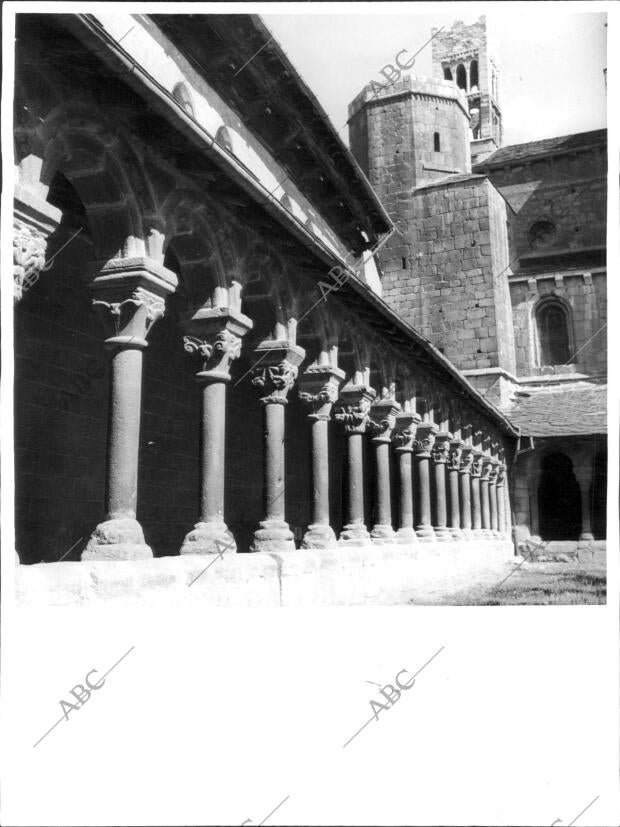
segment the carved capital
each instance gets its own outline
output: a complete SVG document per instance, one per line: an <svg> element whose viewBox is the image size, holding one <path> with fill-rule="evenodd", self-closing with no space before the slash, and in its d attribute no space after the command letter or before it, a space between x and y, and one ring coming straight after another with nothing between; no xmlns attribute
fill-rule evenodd
<svg viewBox="0 0 620 827"><path fill-rule="evenodd" d="M92 284L93 296L92 304L103 322L107 347L147 347L146 337L153 325L165 313L165 296L175 289L177 281L175 274L150 260L141 258L135 259L114 260L107 263L93 280Z"/></svg>
<svg viewBox="0 0 620 827"><path fill-rule="evenodd" d="M445 432L438 432L435 437L435 442L432 449L432 455L433 461L437 464L446 464L448 460L450 452L450 442L452 438L452 434Z"/></svg>
<svg viewBox="0 0 620 827"><path fill-rule="evenodd" d="M252 384L260 390L262 403L286 404L288 393L293 386L298 374L298 368L305 355L305 351L301 348L283 340L268 340L259 344L255 351L255 364L252 369Z"/></svg>
<svg viewBox="0 0 620 827"><path fill-rule="evenodd" d="M392 434L396 424L396 416L401 409L401 405L393 399L382 399L372 403L369 412L369 430L372 435L373 441L380 442L390 442Z"/></svg>
<svg viewBox="0 0 620 827"><path fill-rule="evenodd" d="M342 424L346 432L351 434L358 433L365 433L368 427L370 407L376 395L375 389L362 385L347 385L341 391L334 415L334 419Z"/></svg>
<svg viewBox="0 0 620 827"><path fill-rule="evenodd" d="M229 308L200 308L185 325L187 332L183 339L185 351L198 356L201 361L201 367L197 375L198 381L228 381L231 362L241 355L242 338L252 326L251 320L242 314Z"/></svg>
<svg viewBox="0 0 620 827"><path fill-rule="evenodd" d="M36 196L18 184L15 189L13 225L14 298L15 303L19 302L25 292L38 280L40 273L49 268L46 264L46 253L49 236L57 228L62 214L60 210Z"/></svg>
<svg viewBox="0 0 620 827"><path fill-rule="evenodd" d="M460 470L463 448L464 446L462 441L457 439L458 440L452 440L449 444L449 454L447 462L447 466L449 470L456 471Z"/></svg>
<svg viewBox="0 0 620 827"><path fill-rule="evenodd" d="M484 461L484 456L480 451L475 450L473 454L473 460L471 468L471 474L472 478L481 478L483 459Z"/></svg>
<svg viewBox="0 0 620 827"><path fill-rule="evenodd" d="M474 458L474 449L469 445L464 445L462 449L459 472L463 474L471 474Z"/></svg>
<svg viewBox="0 0 620 827"><path fill-rule="evenodd" d="M397 452L412 452L417 426L420 421L420 416L414 413L401 412L396 415L396 421L395 430L392 438Z"/></svg>
<svg viewBox="0 0 620 827"><path fill-rule="evenodd" d="M505 464L499 463L497 471L497 487L501 487L501 486L505 485L507 468Z"/></svg>
<svg viewBox="0 0 620 827"><path fill-rule="evenodd" d="M438 430L437 426L432 423L425 422L418 425L416 431L416 437L413 444L415 455L420 458L430 458L435 440L435 435Z"/></svg>
<svg viewBox="0 0 620 827"><path fill-rule="evenodd" d="M497 481L499 465L498 461L494 457L489 464L488 462L489 467L488 474L488 480L491 485L495 485Z"/></svg>
<svg viewBox="0 0 620 827"><path fill-rule="evenodd" d="M481 482L489 482L491 474L493 467L493 459L483 455L481 465Z"/></svg>
<svg viewBox="0 0 620 827"><path fill-rule="evenodd" d="M338 397L339 388L345 376L344 371L329 365L313 365L308 367L299 379L299 398L311 408L309 416L313 418L329 419L332 408Z"/></svg>

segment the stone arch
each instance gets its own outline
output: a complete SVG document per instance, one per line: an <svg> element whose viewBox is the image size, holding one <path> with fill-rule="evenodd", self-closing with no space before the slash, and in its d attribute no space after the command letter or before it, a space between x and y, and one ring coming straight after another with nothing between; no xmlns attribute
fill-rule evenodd
<svg viewBox="0 0 620 827"><path fill-rule="evenodd" d="M83 103L73 102L52 107L36 129L36 142L41 153L38 183L32 180L32 168L26 176L34 186L40 185L47 191L56 173L61 172L74 187L85 207L92 232L95 260L104 263L112 258L142 256L146 254L143 214L154 207L151 191L142 166L140 155L125 136L121 135L116 126L104 120L99 111Z"/></svg>
<svg viewBox="0 0 620 827"><path fill-rule="evenodd" d="M573 462L566 452L559 449L546 451L540 458L538 484L537 489L539 533L543 540L578 540L581 530L581 501L579 485L575 476Z"/></svg>

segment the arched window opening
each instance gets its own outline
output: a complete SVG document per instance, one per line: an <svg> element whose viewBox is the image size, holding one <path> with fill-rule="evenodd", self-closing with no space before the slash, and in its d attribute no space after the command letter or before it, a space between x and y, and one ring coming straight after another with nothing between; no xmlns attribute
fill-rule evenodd
<svg viewBox="0 0 620 827"><path fill-rule="evenodd" d="M542 461L540 479L538 489L539 527L540 535L543 540L577 540L581 532L581 499L579 486L575 477L571 460L564 453L554 453L546 456Z"/></svg>
<svg viewBox="0 0 620 827"><path fill-rule="evenodd" d="M478 60L472 60L470 66L470 89L474 90L474 87L479 87L478 66Z"/></svg>
<svg viewBox="0 0 620 827"><path fill-rule="evenodd" d="M462 89L467 90L467 76L465 66L462 64L458 64L456 72L456 82L458 87Z"/></svg>
<svg viewBox="0 0 620 827"><path fill-rule="evenodd" d="M444 71L444 79L451 81L453 80L452 72L450 68L445 66Z"/></svg>
<svg viewBox="0 0 620 827"><path fill-rule="evenodd" d="M439 152L441 151L440 142L440 136L439 132L435 132L434 135L434 150L435 152Z"/></svg>
<svg viewBox="0 0 620 827"><path fill-rule="evenodd" d="M567 312L563 305L556 301L543 304L536 313L540 348L540 359L541 365L563 365L569 362L571 356Z"/></svg>

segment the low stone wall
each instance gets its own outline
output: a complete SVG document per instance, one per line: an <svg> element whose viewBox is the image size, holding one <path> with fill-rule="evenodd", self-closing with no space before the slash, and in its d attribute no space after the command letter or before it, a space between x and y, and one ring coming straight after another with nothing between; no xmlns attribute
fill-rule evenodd
<svg viewBox="0 0 620 827"><path fill-rule="evenodd" d="M409 602L422 603L432 595L455 592L481 580L493 582L496 575L499 581L510 569L508 564L516 558L510 541L482 540L478 541L420 543L413 546L393 545L275 553L233 554L211 557L188 555L132 561L65 562L16 566L17 605L71 606L107 602L150 605L185 606L193 603L208 607L275 607L373 605L395 605Z"/></svg>

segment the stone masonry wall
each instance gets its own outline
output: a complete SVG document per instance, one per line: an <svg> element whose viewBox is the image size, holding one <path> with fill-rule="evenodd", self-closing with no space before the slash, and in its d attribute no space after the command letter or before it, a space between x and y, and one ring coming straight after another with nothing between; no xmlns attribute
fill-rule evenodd
<svg viewBox="0 0 620 827"><path fill-rule="evenodd" d="M380 253L383 274L383 298L439 348L462 370L501 367L509 371L514 370L513 332L509 309L505 203L486 178L478 176L456 178L417 189L411 205L412 218L400 246Z"/></svg>

